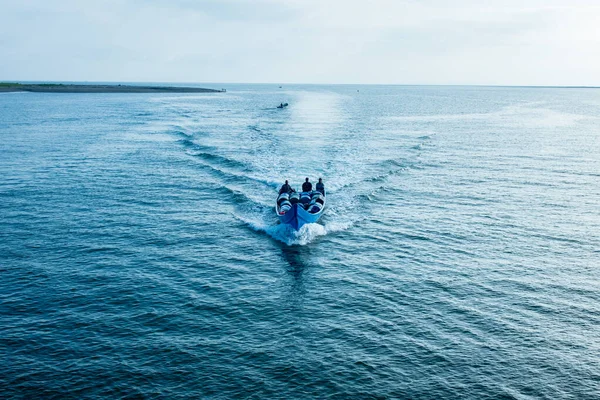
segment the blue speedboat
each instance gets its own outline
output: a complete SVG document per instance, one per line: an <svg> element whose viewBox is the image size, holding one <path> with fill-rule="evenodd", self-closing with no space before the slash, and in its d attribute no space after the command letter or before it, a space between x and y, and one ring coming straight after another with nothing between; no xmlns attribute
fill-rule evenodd
<svg viewBox="0 0 600 400"><path fill-rule="evenodd" d="M276 212L281 223L289 225L296 230L309 223L316 223L322 215L325 208L325 195L317 191L312 192L292 193L283 193L277 197Z"/></svg>

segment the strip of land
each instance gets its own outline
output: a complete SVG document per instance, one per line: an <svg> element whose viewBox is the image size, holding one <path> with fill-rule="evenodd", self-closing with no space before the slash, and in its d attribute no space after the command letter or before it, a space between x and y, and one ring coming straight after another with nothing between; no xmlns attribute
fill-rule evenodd
<svg viewBox="0 0 600 400"><path fill-rule="evenodd" d="M224 92L224 89L220 90L192 87L166 86L148 86L126 85L83 84L31 84L9 83L0 83L0 92L33 92L56 93L207 93Z"/></svg>

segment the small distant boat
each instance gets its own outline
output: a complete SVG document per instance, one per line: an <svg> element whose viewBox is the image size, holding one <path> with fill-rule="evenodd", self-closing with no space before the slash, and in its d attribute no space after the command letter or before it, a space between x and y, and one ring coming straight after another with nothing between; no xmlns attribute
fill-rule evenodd
<svg viewBox="0 0 600 400"><path fill-rule="evenodd" d="M282 103L278 106L276 107L278 108L284 108L288 106L288 103Z"/></svg>
<svg viewBox="0 0 600 400"><path fill-rule="evenodd" d="M325 208L325 195L318 191L307 192L297 193L298 192L280 194L277 199L276 210L280 223L290 225L293 229L298 230L307 223L315 223L319 220L323 213Z"/></svg>

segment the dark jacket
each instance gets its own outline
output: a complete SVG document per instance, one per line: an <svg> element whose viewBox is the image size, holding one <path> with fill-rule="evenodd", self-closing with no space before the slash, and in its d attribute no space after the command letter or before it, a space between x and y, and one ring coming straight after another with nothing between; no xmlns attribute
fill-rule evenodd
<svg viewBox="0 0 600 400"><path fill-rule="evenodd" d="M324 184L322 182L318 182L316 185L316 190L322 193L323 195L325 191L324 187Z"/></svg>
<svg viewBox="0 0 600 400"><path fill-rule="evenodd" d="M304 192L308 192L312 191L312 184L309 182L304 182L302 185L302 191Z"/></svg>
<svg viewBox="0 0 600 400"><path fill-rule="evenodd" d="M279 194L285 193L289 193L294 192L294 189L288 184L283 184L279 192Z"/></svg>

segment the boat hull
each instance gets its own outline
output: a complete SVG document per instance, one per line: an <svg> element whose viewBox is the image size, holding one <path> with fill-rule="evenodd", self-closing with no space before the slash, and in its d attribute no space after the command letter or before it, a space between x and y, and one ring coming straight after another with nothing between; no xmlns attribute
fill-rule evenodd
<svg viewBox="0 0 600 400"><path fill-rule="evenodd" d="M312 214L305 210L297 203L292 205L291 209L283 215L278 215L279 219L282 224L290 225L293 229L298 230L303 226L308 223L316 223L320 218L323 212L324 207L319 213Z"/></svg>

